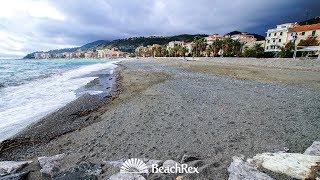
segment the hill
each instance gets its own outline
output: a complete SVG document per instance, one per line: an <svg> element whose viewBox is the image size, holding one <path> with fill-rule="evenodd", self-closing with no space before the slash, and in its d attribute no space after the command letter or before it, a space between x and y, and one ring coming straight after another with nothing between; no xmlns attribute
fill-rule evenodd
<svg viewBox="0 0 320 180"><path fill-rule="evenodd" d="M300 22L299 21L299 25L308 25L320 23L320 16L316 17L315 17L311 19L310 19Z"/></svg>
<svg viewBox="0 0 320 180"><path fill-rule="evenodd" d="M188 34L183 34L181 35L174 36L160 37L152 36L154 37L136 37L124 39L120 39L108 42L104 44L99 45L94 48L99 49L116 47L120 49L121 51L130 52L134 52L137 47L142 46L152 45L155 44L164 45L170 42L171 41L182 41L189 42L193 41L194 37L198 36L203 37L205 37L209 35L201 34L192 35Z"/></svg>
<svg viewBox="0 0 320 180"><path fill-rule="evenodd" d="M104 44L110 41L104 40L97 40L99 41L95 41L84 45L79 47L69 48L57 49L48 51L48 53L59 53L70 52L74 52L80 50L85 50L89 49L93 47L95 47L101 44ZM29 54L24 57L24 59L30 59L34 58L34 54L36 53L43 52L41 51L36 51L38 52L34 52Z"/></svg>

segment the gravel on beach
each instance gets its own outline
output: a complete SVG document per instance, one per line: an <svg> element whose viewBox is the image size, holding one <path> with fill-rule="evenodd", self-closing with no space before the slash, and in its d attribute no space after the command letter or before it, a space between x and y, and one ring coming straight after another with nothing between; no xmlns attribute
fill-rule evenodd
<svg viewBox="0 0 320 180"><path fill-rule="evenodd" d="M133 158L170 159L179 161L184 153L197 153L207 162L216 164L208 169L215 179L224 179L228 177L227 168L232 160L232 156L242 154L246 156L253 156L258 153L280 151L287 147L292 152L302 152L311 145L313 141L320 140L320 90L299 86L294 86L282 83L258 81L249 79L243 80L193 70L186 67L180 68L169 63L163 63L158 60L128 60L122 62L122 67L119 72L123 78L122 82L122 93L104 109L99 121L81 129L62 135L46 144L36 147L30 151L21 152L14 154L6 151L6 156L1 156L2 160L11 157L15 159L31 159L41 155L54 155L60 153L66 154L63 165L65 169L86 161L97 163L101 163L106 160L113 160ZM108 177L112 174L111 170L105 169L100 178ZM51 128L56 128L53 124Z"/></svg>

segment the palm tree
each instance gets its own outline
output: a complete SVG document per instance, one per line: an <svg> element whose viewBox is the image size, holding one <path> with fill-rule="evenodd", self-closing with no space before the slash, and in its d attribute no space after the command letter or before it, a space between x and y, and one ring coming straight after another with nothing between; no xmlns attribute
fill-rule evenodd
<svg viewBox="0 0 320 180"><path fill-rule="evenodd" d="M209 57L211 56L213 49L212 45L211 44L207 46L206 51L206 56Z"/></svg>
<svg viewBox="0 0 320 180"><path fill-rule="evenodd" d="M194 57L198 57L202 56L203 53L206 49L207 44L204 38L202 37L197 36L194 38L193 45L193 55Z"/></svg>
<svg viewBox="0 0 320 180"><path fill-rule="evenodd" d="M165 47L162 47L161 50L161 55L162 57L166 57L169 56L169 53Z"/></svg>
<svg viewBox="0 0 320 180"><path fill-rule="evenodd" d="M178 53L180 57L185 57L186 52L187 54L187 49L184 47L180 46L178 52Z"/></svg>
<svg viewBox="0 0 320 180"><path fill-rule="evenodd" d="M212 47L213 55L214 57L218 55L218 53L220 50L221 48L222 50L222 41L220 40L215 40L214 42L213 40Z"/></svg>
<svg viewBox="0 0 320 180"><path fill-rule="evenodd" d="M161 51L162 47L160 45L156 45L152 47L152 51L153 57L160 57L161 55Z"/></svg>
<svg viewBox="0 0 320 180"><path fill-rule="evenodd" d="M228 39L224 39L222 42L222 44L223 56L231 56L233 47L233 40L230 38L226 38Z"/></svg>
<svg viewBox="0 0 320 180"><path fill-rule="evenodd" d="M232 42L233 46L233 48L232 55L235 56L241 56L241 53L243 44L239 41L237 40L233 40L233 44Z"/></svg>

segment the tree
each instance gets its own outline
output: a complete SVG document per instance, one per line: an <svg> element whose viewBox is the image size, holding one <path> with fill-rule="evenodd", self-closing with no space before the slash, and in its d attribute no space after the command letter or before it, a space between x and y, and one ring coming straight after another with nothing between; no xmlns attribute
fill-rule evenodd
<svg viewBox="0 0 320 180"><path fill-rule="evenodd" d="M166 57L169 56L169 53L167 49L165 48L167 47L162 47L161 50L161 55L162 57Z"/></svg>
<svg viewBox="0 0 320 180"><path fill-rule="evenodd" d="M193 41L193 57L201 57L204 51L206 50L207 44L204 38L202 37L196 36Z"/></svg>
<svg viewBox="0 0 320 180"><path fill-rule="evenodd" d="M209 57L211 56L213 49L212 45L211 44L207 46L206 51L206 56Z"/></svg>
<svg viewBox="0 0 320 180"><path fill-rule="evenodd" d="M251 57L260 58L264 57L264 47L263 49L262 44L255 44L254 46L250 48L251 47L245 47L245 48L242 55L245 57Z"/></svg>
<svg viewBox="0 0 320 180"><path fill-rule="evenodd" d="M221 48L222 50L222 41L218 40L214 40L216 41L213 41L212 46L213 55L214 57L218 56L218 54L220 50Z"/></svg>
<svg viewBox="0 0 320 180"><path fill-rule="evenodd" d="M242 44L238 40L234 40L230 38L228 38L223 40L222 39L222 44L223 56L231 57L234 56L240 56L241 54L241 50Z"/></svg>
<svg viewBox="0 0 320 180"><path fill-rule="evenodd" d="M317 37L308 37L307 39L303 40L301 40L298 44L298 46L315 46L319 45L319 43L317 39L315 38Z"/></svg>
<svg viewBox="0 0 320 180"><path fill-rule="evenodd" d="M278 57L285 58L289 58L293 56L293 51L295 48L294 42L288 42L285 46L284 48L283 46L278 54Z"/></svg>
<svg viewBox="0 0 320 180"><path fill-rule="evenodd" d="M154 57L161 57L162 56L161 53L162 46L158 45L156 45L152 47L152 53Z"/></svg>
<svg viewBox="0 0 320 180"><path fill-rule="evenodd" d="M237 40L233 40L232 45L233 45L233 49L232 54L234 56L240 56L242 52L242 48L243 44L239 41Z"/></svg>
<svg viewBox="0 0 320 180"><path fill-rule="evenodd" d="M178 53L180 57L185 57L186 52L187 54L187 49L184 47L180 46L178 52Z"/></svg>

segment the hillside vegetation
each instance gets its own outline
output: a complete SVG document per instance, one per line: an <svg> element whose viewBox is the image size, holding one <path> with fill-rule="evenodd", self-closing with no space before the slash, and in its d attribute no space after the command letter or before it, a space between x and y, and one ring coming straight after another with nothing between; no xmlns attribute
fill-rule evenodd
<svg viewBox="0 0 320 180"><path fill-rule="evenodd" d="M300 25L308 25L320 23L320 16L316 17L314 17L314 18L303 21L298 24Z"/></svg>
<svg viewBox="0 0 320 180"><path fill-rule="evenodd" d="M187 34L183 34L183 35L172 36L164 37L137 37L124 39L120 39L108 42L104 44L99 45L93 48L99 49L116 47L123 51L128 52L134 52L136 48L140 46L144 46L156 44L163 45L167 44L172 41L182 41L189 42L193 41L196 36L201 37L205 37L209 35L201 34L191 35Z"/></svg>

